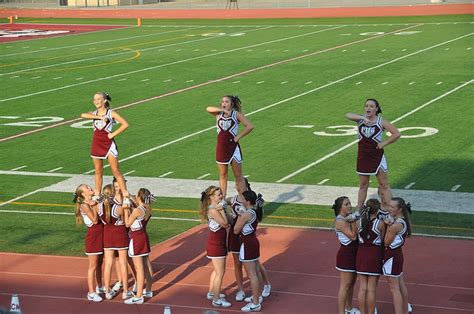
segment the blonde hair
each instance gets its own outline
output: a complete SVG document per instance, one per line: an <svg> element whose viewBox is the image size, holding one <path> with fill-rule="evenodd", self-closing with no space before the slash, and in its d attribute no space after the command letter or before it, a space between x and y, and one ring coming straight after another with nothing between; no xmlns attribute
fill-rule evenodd
<svg viewBox="0 0 474 314"><path fill-rule="evenodd" d="M83 191L85 186L85 184L80 184L76 189L74 194L74 198L73 202L75 203L75 217L76 225L79 226L82 224L82 217L80 209L82 204L84 203Z"/></svg>
<svg viewBox="0 0 474 314"><path fill-rule="evenodd" d="M210 204L210 198L216 191L220 190L220 188L216 186L212 185L202 192L201 191L200 208L199 214L203 222L207 221L208 217L207 216L208 208Z"/></svg>
<svg viewBox="0 0 474 314"><path fill-rule="evenodd" d="M110 219L111 215L111 211L112 207L111 204L111 200L114 196L115 194L115 190L112 184L107 184L109 185L104 186L102 192L104 196L106 196L103 204L105 213L106 215L106 222L109 223L112 221Z"/></svg>

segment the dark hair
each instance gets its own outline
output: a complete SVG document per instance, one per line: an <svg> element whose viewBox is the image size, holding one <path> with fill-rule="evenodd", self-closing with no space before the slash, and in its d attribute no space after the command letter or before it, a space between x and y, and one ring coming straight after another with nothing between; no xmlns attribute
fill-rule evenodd
<svg viewBox="0 0 474 314"><path fill-rule="evenodd" d="M379 200L375 199L368 199L365 206L360 212L361 216L360 218L361 220L361 229L365 231L369 231L367 230L370 220L370 216L376 214L381 207L381 204Z"/></svg>
<svg viewBox="0 0 474 314"><path fill-rule="evenodd" d="M410 215L411 215L411 205L410 203L406 203L405 200L399 197L393 197L392 200L397 202L397 207L401 209L407 226L407 236L410 236L412 233L412 227Z"/></svg>
<svg viewBox="0 0 474 314"><path fill-rule="evenodd" d="M242 195L244 199L248 201L254 206L256 205L256 209L255 209L258 222L262 221L263 217L263 207L264 201L261 194L259 192L258 196L254 191L250 190L243 192Z"/></svg>
<svg viewBox="0 0 474 314"><path fill-rule="evenodd" d="M377 113L376 113L377 115L382 113L382 111L381 107L379 103L376 99L370 98L366 99L366 102L369 101L371 101L375 103L377 107Z"/></svg>
<svg viewBox="0 0 474 314"><path fill-rule="evenodd" d="M110 108L110 103L112 100L111 96L106 92L96 92L95 94L101 95L103 98L105 102L105 106L106 108Z"/></svg>
<svg viewBox="0 0 474 314"><path fill-rule="evenodd" d="M242 108L241 105L241 101L237 95L227 95L223 97L225 97L229 98L231 102L231 106L233 110L235 110L239 112L241 112Z"/></svg>
<svg viewBox="0 0 474 314"><path fill-rule="evenodd" d="M335 200L333 205L332 206L332 210L333 208L336 218L339 215L340 211L340 210L345 199L349 199L348 198L347 196L341 196Z"/></svg>
<svg viewBox="0 0 474 314"><path fill-rule="evenodd" d="M245 177L244 176L244 180L246 187L247 191L252 191L251 186L247 178Z"/></svg>

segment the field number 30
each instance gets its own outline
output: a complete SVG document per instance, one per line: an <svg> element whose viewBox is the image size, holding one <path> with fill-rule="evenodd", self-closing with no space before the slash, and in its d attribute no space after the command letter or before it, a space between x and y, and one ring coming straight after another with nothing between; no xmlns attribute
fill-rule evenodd
<svg viewBox="0 0 474 314"><path fill-rule="evenodd" d="M439 129L428 127L406 127L402 128L399 128L400 134L401 132L403 138L415 138L431 136L438 133ZM318 136L353 136L357 134L357 127L352 125L339 125L335 126L329 126L325 128L332 130L332 132L318 131L312 133ZM409 131L408 134L404 134L402 133ZM387 135L390 136L390 132L387 132Z"/></svg>

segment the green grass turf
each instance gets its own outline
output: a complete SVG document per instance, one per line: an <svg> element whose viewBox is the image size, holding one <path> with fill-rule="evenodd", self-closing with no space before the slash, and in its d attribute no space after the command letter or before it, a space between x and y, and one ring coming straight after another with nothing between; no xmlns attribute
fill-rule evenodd
<svg viewBox="0 0 474 314"><path fill-rule="evenodd" d="M435 23L416 26L409 31L421 31L412 35L390 35L292 61L119 111L132 126L117 138L121 159L212 126L215 120L205 112L206 105L217 104L223 94L238 94L243 101L245 114L267 108L249 116L255 127L254 132L242 140L245 163L242 168L252 181L274 182L310 163L329 154L355 139L355 135L332 137L314 136L315 131L335 132L327 127L352 124L343 118L346 112L362 112L364 99L372 96L380 100L386 119L393 120L472 79L472 36L453 41L295 98L290 98L379 65L471 33L471 24L453 22L472 22L472 16L445 16L437 17L215 21L205 20L145 20L147 27L118 29L107 31L0 44L0 79L1 85L0 116L19 116L18 120L0 118L0 138L39 128L31 125L6 125L17 122L35 123L46 126L51 124L40 120L77 118L81 112L92 111L91 97L98 90L105 90L111 93L115 107L284 60L369 38L359 34L369 32L388 32L412 26L388 24ZM458 191L473 193L474 145L468 136L473 89L472 84L395 123L399 127L435 127L439 132L429 137L402 139L387 148L391 185L397 189L415 181L414 189L449 191L453 185L462 184ZM64 168L57 172L79 174L92 169L89 153L92 130L66 125L1 143L0 171L27 165L23 171L45 172L58 167ZM210 172L209 179L218 179L214 158L215 130L210 130L121 163L123 173L134 170L134 176L155 177L172 170L170 177L193 179ZM315 184L329 178L327 185L357 186L358 180L354 172L356 151L355 146L287 180L288 183ZM321 206L268 204L266 223L316 227L331 227L332 211ZM472 224L461 215L417 212L413 215L415 232L472 237ZM43 248L36 252L81 255L83 230L65 224L71 216L40 216L38 228L25 226L24 232L11 232L9 245L19 239L34 247L44 245L29 239L44 230L44 238L56 238L47 229L48 221L63 220L57 223L65 231L74 229L77 245L69 252L59 239L57 253L46 249L57 240L46 241ZM0 201L5 201L60 181L64 178L1 175ZM26 202L69 204L71 196L65 193L49 193L41 192L20 200ZM133 24L134 20L34 19L42 23ZM158 208L197 210L196 200L160 198ZM71 211L69 207L51 207L9 204L0 208L4 210ZM195 212L156 211L157 216L196 219ZM24 214L1 213L0 220L10 218L21 221ZM315 125L310 129L288 128L297 125ZM197 223L180 221L184 230ZM226 33L226 36L202 36L210 33ZM159 231L153 238L170 236ZM352 25L331 29L333 25Z"/></svg>

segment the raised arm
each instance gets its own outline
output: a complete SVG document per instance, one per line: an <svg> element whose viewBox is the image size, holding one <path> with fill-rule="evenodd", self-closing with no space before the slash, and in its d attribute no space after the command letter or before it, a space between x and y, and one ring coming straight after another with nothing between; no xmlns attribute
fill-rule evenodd
<svg viewBox="0 0 474 314"><path fill-rule="evenodd" d="M109 138L111 139L115 137L127 129L129 126L128 122L121 116L116 112L114 111L112 111L112 118L117 121L120 125L120 127L116 130L108 135Z"/></svg>
<svg viewBox="0 0 474 314"><path fill-rule="evenodd" d="M365 116L357 114L351 113L347 113L346 116L346 118L352 121L358 122L358 121L362 120L367 123L369 123L369 121Z"/></svg>
<svg viewBox="0 0 474 314"><path fill-rule="evenodd" d="M244 125L245 129L237 135L234 139L235 142L239 142L240 139L247 135L254 129L253 125L247 117L243 114L239 112L237 112L237 117L238 121Z"/></svg>
<svg viewBox="0 0 474 314"><path fill-rule="evenodd" d="M230 113L230 112L219 107L210 106L206 108L207 112L211 114L212 115L216 116L221 113L231 114Z"/></svg>
<svg viewBox="0 0 474 314"><path fill-rule="evenodd" d="M383 141L376 146L378 147L376 148L381 149L386 146L393 143L399 139L401 135L398 129L392 124L388 121L384 120L382 122L382 126L388 131L392 134L384 141Z"/></svg>
<svg viewBox="0 0 474 314"><path fill-rule="evenodd" d="M96 115L91 112L87 112L89 113L83 113L81 114L81 118L85 119L98 120L104 120L108 118L106 116L102 116Z"/></svg>

